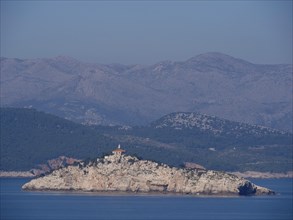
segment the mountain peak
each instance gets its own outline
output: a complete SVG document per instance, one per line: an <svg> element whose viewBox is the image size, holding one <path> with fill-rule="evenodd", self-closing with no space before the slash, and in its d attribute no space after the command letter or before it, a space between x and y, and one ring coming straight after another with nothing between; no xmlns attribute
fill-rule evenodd
<svg viewBox="0 0 293 220"><path fill-rule="evenodd" d="M231 56L220 52L206 52L208 53L204 53L194 56L200 58L200 57L205 58L213 58L218 57L216 58L221 58L225 57L234 59L235 58Z"/></svg>
<svg viewBox="0 0 293 220"><path fill-rule="evenodd" d="M207 52L209 53L204 53L193 57L187 60L187 62L198 63L207 63L212 64L214 63L218 65L219 63L223 63L230 64L235 63L252 64L244 60L240 59L234 57L223 53L217 52Z"/></svg>

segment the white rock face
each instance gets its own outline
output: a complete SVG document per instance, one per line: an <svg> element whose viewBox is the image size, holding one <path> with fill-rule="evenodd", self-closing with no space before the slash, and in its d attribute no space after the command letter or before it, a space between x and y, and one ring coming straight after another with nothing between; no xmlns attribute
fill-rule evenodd
<svg viewBox="0 0 293 220"><path fill-rule="evenodd" d="M140 160L135 157L124 155L111 155L85 165L83 162L75 166L70 166L57 170L46 176L35 179L23 185L22 189L27 190L70 190L93 191L118 191L141 192L164 192L188 194L207 194L230 195L234 194L241 195L264 194L273 194L274 192L265 188L257 186L247 180L228 173L214 171L192 170L172 168L164 164L160 164L145 160Z"/></svg>

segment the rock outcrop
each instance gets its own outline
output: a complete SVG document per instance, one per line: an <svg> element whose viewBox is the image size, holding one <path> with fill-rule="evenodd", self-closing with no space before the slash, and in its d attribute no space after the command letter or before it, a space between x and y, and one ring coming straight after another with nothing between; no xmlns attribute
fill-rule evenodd
<svg viewBox="0 0 293 220"><path fill-rule="evenodd" d="M228 173L210 170L182 169L167 166L167 165L145 160L140 160L136 157L125 155L111 155L88 163L82 162L74 166L70 166L56 170L45 176L34 179L22 186L22 190L69 190L92 191L116 191L139 192L165 192L186 194L207 195L249 195L274 194L274 192L266 188L260 187L247 180Z"/></svg>
<svg viewBox="0 0 293 220"><path fill-rule="evenodd" d="M53 171L54 170L59 169L65 167L69 165L73 165L74 163L81 162L81 160L64 156L60 156L60 157L54 159L48 160L46 164L40 164L37 166L38 168L31 169L30 172L35 176L39 176L44 175Z"/></svg>

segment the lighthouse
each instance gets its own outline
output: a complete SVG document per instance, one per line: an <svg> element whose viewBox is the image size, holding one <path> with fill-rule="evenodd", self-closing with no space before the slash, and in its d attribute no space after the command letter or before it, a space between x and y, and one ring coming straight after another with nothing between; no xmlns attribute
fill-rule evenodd
<svg viewBox="0 0 293 220"><path fill-rule="evenodd" d="M115 155L120 156L124 153L127 152L123 149L121 149L120 143L117 148L111 152Z"/></svg>

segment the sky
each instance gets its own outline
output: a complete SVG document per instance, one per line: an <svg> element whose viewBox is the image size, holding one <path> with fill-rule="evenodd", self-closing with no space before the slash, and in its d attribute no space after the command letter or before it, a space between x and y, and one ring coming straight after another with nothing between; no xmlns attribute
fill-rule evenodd
<svg viewBox="0 0 293 220"><path fill-rule="evenodd" d="M15 58L40 58L55 57L60 55L69 56L87 62L101 63L142 64L152 64L164 60L183 61L202 53L211 52L220 52L255 63L263 64L292 63L292 1L222 1L218 0L210 1L97 1L1 1L1 56Z"/></svg>

